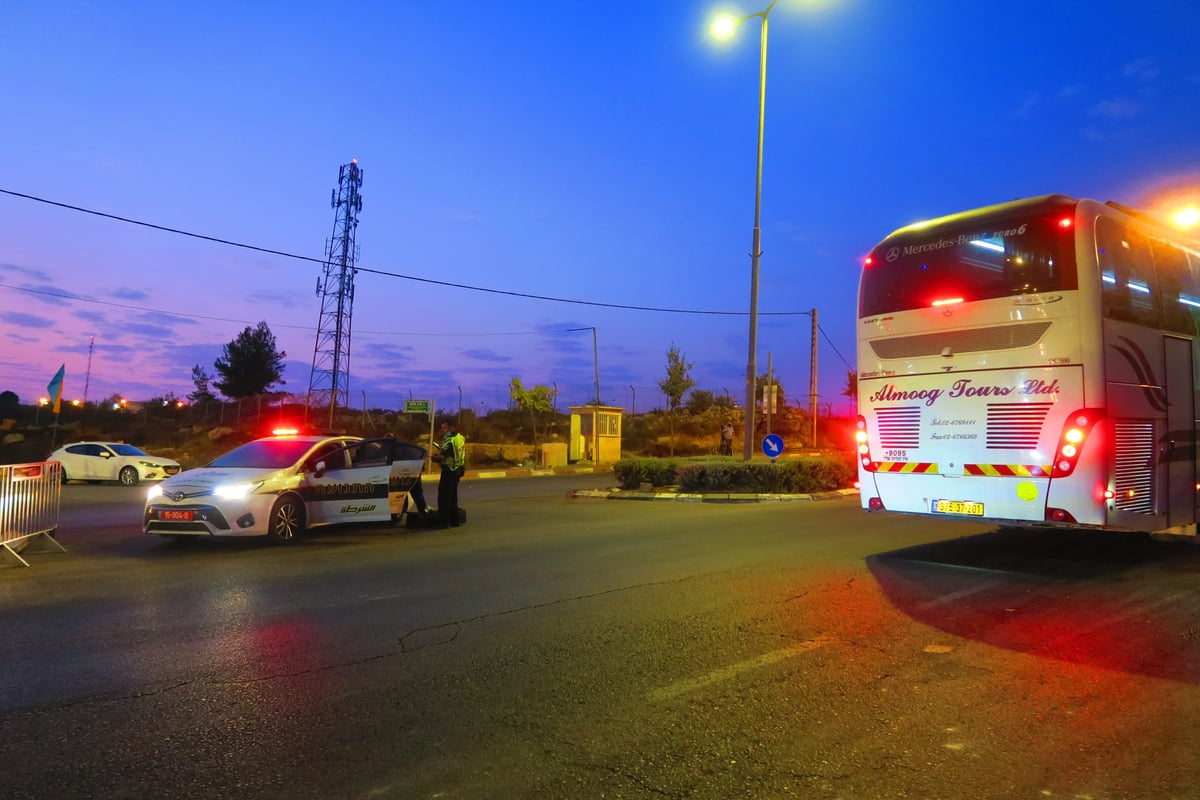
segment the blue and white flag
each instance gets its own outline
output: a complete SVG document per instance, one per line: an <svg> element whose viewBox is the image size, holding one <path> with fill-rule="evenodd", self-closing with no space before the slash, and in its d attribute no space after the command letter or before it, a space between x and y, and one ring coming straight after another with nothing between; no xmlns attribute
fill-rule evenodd
<svg viewBox="0 0 1200 800"><path fill-rule="evenodd" d="M59 415L61 408L61 403L65 373L65 363L59 369L47 387L48 394L53 400L53 412Z"/></svg>

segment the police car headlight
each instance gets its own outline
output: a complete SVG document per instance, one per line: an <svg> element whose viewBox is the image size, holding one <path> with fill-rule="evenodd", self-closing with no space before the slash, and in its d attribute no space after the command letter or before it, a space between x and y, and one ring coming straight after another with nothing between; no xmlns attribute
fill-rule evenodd
<svg viewBox="0 0 1200 800"><path fill-rule="evenodd" d="M255 483L226 484L216 486L212 492L216 496L225 499L240 499L245 497L263 484L263 480Z"/></svg>
<svg viewBox="0 0 1200 800"><path fill-rule="evenodd" d="M147 501L152 500L163 495L161 485L156 484L149 487L147 491Z"/></svg>

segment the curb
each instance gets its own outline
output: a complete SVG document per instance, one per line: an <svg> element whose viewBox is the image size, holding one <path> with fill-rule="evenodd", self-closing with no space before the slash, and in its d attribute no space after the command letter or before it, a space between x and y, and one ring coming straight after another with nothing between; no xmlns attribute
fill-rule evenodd
<svg viewBox="0 0 1200 800"><path fill-rule="evenodd" d="M537 477L563 475L606 473L611 473L611 468L606 466L597 467L564 467L542 468L514 468L499 470L466 470L461 480L519 477Z"/></svg>
<svg viewBox="0 0 1200 800"><path fill-rule="evenodd" d="M744 493L686 493L671 491L648 492L637 490L610 489L612 490L576 490L568 494L569 498L623 500L694 502L715 503L810 502L842 499L848 497L857 497L859 493L858 489L843 489L811 494L766 494Z"/></svg>

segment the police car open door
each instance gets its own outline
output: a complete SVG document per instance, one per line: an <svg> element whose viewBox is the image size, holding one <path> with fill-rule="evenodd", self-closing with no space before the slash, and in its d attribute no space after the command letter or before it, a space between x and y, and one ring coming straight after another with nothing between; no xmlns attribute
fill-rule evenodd
<svg viewBox="0 0 1200 800"><path fill-rule="evenodd" d="M402 510L404 498L413 482L419 478L424 459L424 449L386 437L354 442L323 457L314 470L306 475L304 491L310 525L329 523L380 522L388 521Z"/></svg>

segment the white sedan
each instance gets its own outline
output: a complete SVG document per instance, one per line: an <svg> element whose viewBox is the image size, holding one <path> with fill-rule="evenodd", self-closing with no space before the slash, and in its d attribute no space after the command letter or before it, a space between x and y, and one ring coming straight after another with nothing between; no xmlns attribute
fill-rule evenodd
<svg viewBox="0 0 1200 800"><path fill-rule="evenodd" d="M140 481L161 479L180 473L181 465L173 459L151 455L132 445L114 442L78 442L61 446L45 458L46 462L60 462L63 484L70 480L107 481L117 481L128 486L137 485Z"/></svg>
<svg viewBox="0 0 1200 800"><path fill-rule="evenodd" d="M306 529L321 525L356 522L383 522L397 519L404 512L409 489L420 477L426 454L424 448L392 438L366 439L349 436L311 436L287 434L255 440L226 453L205 466L183 472L149 489L143 517L143 532L177 538L200 536L264 536L281 543L291 542Z"/></svg>

